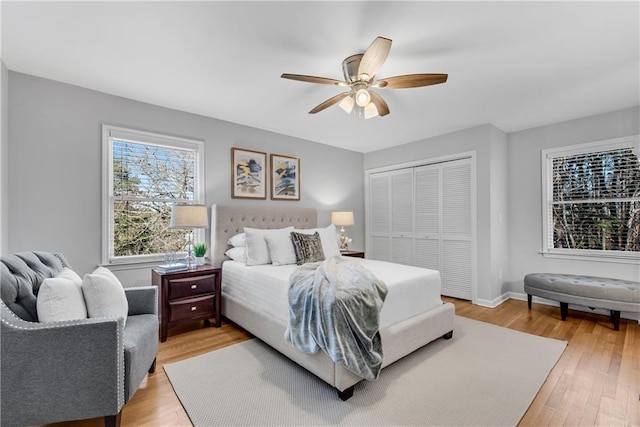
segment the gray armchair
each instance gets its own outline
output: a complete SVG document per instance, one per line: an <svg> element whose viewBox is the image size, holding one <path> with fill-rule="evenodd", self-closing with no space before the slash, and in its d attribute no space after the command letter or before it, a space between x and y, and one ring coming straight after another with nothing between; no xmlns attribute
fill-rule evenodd
<svg viewBox="0 0 640 427"><path fill-rule="evenodd" d="M155 359L158 347L157 289L153 286L133 288L125 288L129 309L125 328L122 318L108 317L47 323L37 323L36 298L40 285L45 278L52 277L69 264L62 255L45 252L23 252L0 257L1 325L0 345L1 355L0 367L1 403L0 424L7 427L92 418L104 416L106 426L119 426L122 406L131 399L146 374L155 370Z"/></svg>

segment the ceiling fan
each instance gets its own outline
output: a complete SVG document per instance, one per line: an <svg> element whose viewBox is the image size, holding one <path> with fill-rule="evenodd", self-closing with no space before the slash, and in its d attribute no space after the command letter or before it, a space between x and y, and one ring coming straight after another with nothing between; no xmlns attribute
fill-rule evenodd
<svg viewBox="0 0 640 427"><path fill-rule="evenodd" d="M371 44L363 54L356 54L348 57L343 61L342 66L345 81L330 78L284 73L281 78L296 80L306 82L342 86L351 89L330 98L313 108L308 114L315 114L337 103L346 113L351 113L356 105L363 110L365 119L377 116L384 116L390 113L389 107L382 97L370 89L388 89L411 88L433 85L447 82L448 74L410 74L374 80L375 75L386 59L391 48L392 40L387 38L378 36Z"/></svg>

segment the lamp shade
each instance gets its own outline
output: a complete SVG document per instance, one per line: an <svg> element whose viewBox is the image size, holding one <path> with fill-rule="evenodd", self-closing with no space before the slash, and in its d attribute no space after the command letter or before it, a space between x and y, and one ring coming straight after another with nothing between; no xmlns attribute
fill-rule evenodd
<svg viewBox="0 0 640 427"><path fill-rule="evenodd" d="M338 226L354 226L354 217L353 212L347 211L338 211L332 212L331 219L331 224Z"/></svg>
<svg viewBox="0 0 640 427"><path fill-rule="evenodd" d="M183 204L181 205L173 205L171 215L170 228L208 228L209 224L207 208L205 205L189 205Z"/></svg>

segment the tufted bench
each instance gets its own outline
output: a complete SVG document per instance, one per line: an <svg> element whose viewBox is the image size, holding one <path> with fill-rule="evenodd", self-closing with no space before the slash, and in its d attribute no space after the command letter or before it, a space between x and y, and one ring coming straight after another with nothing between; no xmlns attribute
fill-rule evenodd
<svg viewBox="0 0 640 427"><path fill-rule="evenodd" d="M597 308L608 309L611 313L611 319L615 330L619 330L620 311L635 312L640 312L640 282L598 277L562 274L534 273L524 276L524 289L528 296L528 309L532 308L532 295L560 302L562 320L566 320L568 309L568 304L574 304L586 306L592 309Z"/></svg>

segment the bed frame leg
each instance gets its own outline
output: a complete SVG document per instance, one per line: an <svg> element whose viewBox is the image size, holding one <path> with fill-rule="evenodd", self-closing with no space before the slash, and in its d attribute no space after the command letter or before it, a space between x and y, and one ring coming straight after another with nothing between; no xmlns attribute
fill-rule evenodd
<svg viewBox="0 0 640 427"><path fill-rule="evenodd" d="M443 339L448 340L452 338L453 336L453 330L447 333L442 336Z"/></svg>
<svg viewBox="0 0 640 427"><path fill-rule="evenodd" d="M342 401L345 401L349 399L353 396L354 390L354 386L352 386L342 391L338 389L336 389L339 397Z"/></svg>

